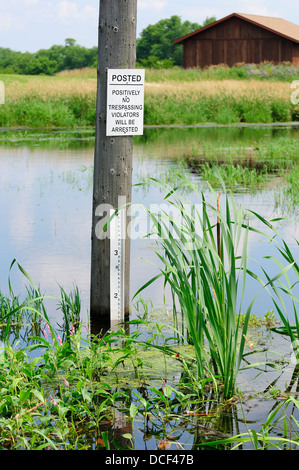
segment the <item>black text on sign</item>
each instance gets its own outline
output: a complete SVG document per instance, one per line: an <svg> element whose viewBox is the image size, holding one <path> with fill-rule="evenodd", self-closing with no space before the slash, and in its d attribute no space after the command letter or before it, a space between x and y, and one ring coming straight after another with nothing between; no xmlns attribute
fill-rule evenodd
<svg viewBox="0 0 299 470"><path fill-rule="evenodd" d="M107 72L107 117L106 136L143 135L144 104L144 79L145 71L132 69L109 69Z"/></svg>

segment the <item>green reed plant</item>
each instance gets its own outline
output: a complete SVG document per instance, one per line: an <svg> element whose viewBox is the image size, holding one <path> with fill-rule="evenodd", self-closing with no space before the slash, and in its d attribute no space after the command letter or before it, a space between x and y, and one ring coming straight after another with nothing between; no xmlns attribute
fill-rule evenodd
<svg viewBox="0 0 299 470"><path fill-rule="evenodd" d="M157 213L147 210L153 225L152 233L157 239L158 248L156 252L161 264L160 273L151 279L137 291L136 295L161 276L165 285L170 287L175 303L179 305L182 316L186 324L187 338L194 346L197 363L198 377L204 379L207 375L220 379L224 397L231 397L235 391L236 381L245 349L246 337L251 310L257 295L252 299L247 309L243 313L243 303L246 286L247 270L247 250L250 227L241 208L237 206L233 198L225 195L224 209L222 209L218 195L211 189L214 204L207 201L203 192L199 192L196 186L189 181L182 178L183 183L192 186L197 204L179 195L178 188L164 187L168 191L163 201L168 201L170 212L165 209ZM153 183L162 184L159 180L152 179ZM239 321L241 312L243 320L241 325Z"/></svg>
<svg viewBox="0 0 299 470"><path fill-rule="evenodd" d="M31 278L18 262L15 258L12 262L9 270L8 285L9 292L7 296L0 293L0 317L1 325L0 332L1 338L5 343L11 333L13 327L19 329L24 322L25 319L37 324L41 318L45 318L48 320L47 314L43 304L44 296L41 295L40 290L35 284ZM16 265L19 270L30 283L26 288L27 290L27 296L24 300L20 300L20 296L15 295L12 285L11 278L11 271Z"/></svg>
<svg viewBox="0 0 299 470"><path fill-rule="evenodd" d="M253 214L257 216L260 222L262 222L269 232L269 238L279 254L278 257L273 256L265 256L264 258L272 262L278 266L279 272L277 275L271 278L264 267L263 270L266 280L267 285L259 278L255 276L264 286L269 286L272 300L276 310L282 323L282 326L271 326L272 330L290 337L297 364L299 360L299 313L298 309L299 299L298 293L299 275L299 266L297 258L294 255L293 250L282 237L272 222L267 220L253 211L249 211ZM290 316L293 316L295 325L291 325ZM295 247L299 247L299 242L295 239ZM273 221L285 220L288 220L279 218ZM283 262L287 262L286 266Z"/></svg>
<svg viewBox="0 0 299 470"><path fill-rule="evenodd" d="M81 303L79 290L77 285L73 289L68 295L61 285L60 287L61 299L59 303L58 307L61 311L63 315L64 323L63 328L67 338L70 334L71 329L77 329L80 323L81 317Z"/></svg>
<svg viewBox="0 0 299 470"><path fill-rule="evenodd" d="M199 445L205 447L217 447L222 445L231 450L242 448L247 445L252 449L257 450L293 450L298 448L299 444L298 423L294 415L299 408L299 402L295 397L291 396L290 397L278 404L270 413L265 422L261 427L260 433L250 428L247 432L224 439L204 443ZM291 405L294 409L289 418L288 419L287 410ZM275 435L273 432L274 427L280 431Z"/></svg>
<svg viewBox="0 0 299 470"><path fill-rule="evenodd" d="M270 258L280 267L283 260L287 261L290 270L284 275L285 283L280 280L279 283L270 282L272 289L273 295L272 297L274 305L282 323L280 326L273 326L271 329L281 334L289 336L294 354L294 358L293 362L298 365L299 361L299 312L298 308L299 302L298 290L299 276L299 264L292 251L284 239L281 243L277 242L277 249L281 256L281 260L275 257ZM293 317L294 324L291 323L290 317ZM296 239L296 246L299 247L299 243ZM289 274L293 275L291 280Z"/></svg>
<svg viewBox="0 0 299 470"><path fill-rule="evenodd" d="M225 183L227 188L234 188L235 191L238 187L245 187L252 190L257 189L260 185L265 186L269 179L269 175L267 171L267 166L265 165L260 169L245 167L239 164L235 165L229 163L217 166L217 171L221 176L222 179ZM207 163L201 167L200 172L202 180L207 181L212 185L219 185L219 179L215 173L214 169Z"/></svg>
<svg viewBox="0 0 299 470"><path fill-rule="evenodd" d="M284 214L288 213L293 215L298 213L298 207L299 185L299 166L295 160L293 166L287 171L283 172L283 183L277 188L275 196L275 205L283 210Z"/></svg>

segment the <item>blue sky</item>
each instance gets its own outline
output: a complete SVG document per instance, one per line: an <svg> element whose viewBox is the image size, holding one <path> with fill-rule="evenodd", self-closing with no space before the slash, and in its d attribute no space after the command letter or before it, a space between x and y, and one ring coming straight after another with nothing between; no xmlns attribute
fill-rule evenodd
<svg viewBox="0 0 299 470"><path fill-rule="evenodd" d="M7 47L14 50L34 52L42 48L48 48L55 44L64 44L64 40L69 37L74 38L82 46L88 47L97 46L97 29L99 10L99 0L0 0L0 47ZM234 12L257 14L284 18L295 23L299 24L299 0L214 0L137 0L138 9L137 20L137 36L146 27L172 15L178 15L183 20L188 20L201 23L209 16L215 16L219 19Z"/></svg>

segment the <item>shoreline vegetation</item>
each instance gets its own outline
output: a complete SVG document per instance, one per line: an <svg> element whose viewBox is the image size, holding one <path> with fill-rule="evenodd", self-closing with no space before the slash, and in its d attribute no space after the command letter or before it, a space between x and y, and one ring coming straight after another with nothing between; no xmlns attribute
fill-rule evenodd
<svg viewBox="0 0 299 470"><path fill-rule="evenodd" d="M146 69L144 125L175 125L265 123L297 122L299 117L299 105L296 99L291 99L297 92L291 85L299 76L297 69L289 65L262 64L258 66L241 64L231 68L224 66L210 67L204 70L198 69L185 70L180 68L162 69ZM27 127L38 128L94 126L95 120L97 79L96 69L86 68L77 70L65 71L52 76L32 76L12 74L0 74L0 79L5 85L5 104L0 106L0 128Z"/></svg>
<svg viewBox="0 0 299 470"><path fill-rule="evenodd" d="M169 226L166 218L149 213L157 228L158 244L165 243L166 253L161 259L164 266L160 274L175 292L181 283L178 301L182 308L181 313L174 306L172 319L168 313L156 320L151 309L137 292L135 296L137 317L126 323L133 331L127 332L125 327L94 338L81 318L80 292L77 286L69 294L61 288L60 297L54 298L45 297L26 271L15 259L11 264L8 281L9 295L0 297L1 312L0 361L1 367L0 450L145 450L155 445L154 450L201 450L207 447L213 450L232 450L236 448L259 450L273 449L290 450L298 448L298 417L299 403L293 386L298 385L298 324L297 300L289 276L290 268L298 279L299 271L289 246L280 237L274 223L251 211L271 232L264 233L245 222L243 212L229 196L223 211L201 193L205 203L200 211L193 214L183 213L184 236L180 240L163 237ZM237 379L243 370L251 369L267 373L269 367L280 374L288 368L289 353L271 357L254 339L256 325L264 325L267 341L271 332L286 336L292 345L297 365L285 390L278 389L276 380L269 382L253 395L240 389ZM274 277L265 271L266 281L247 269L247 252L249 229L276 245L277 253L283 254L284 264L274 257L280 270ZM255 296L244 314L236 305L237 288L248 290L242 272L256 279L263 289L267 288L282 321L280 326L269 310L258 324L251 312ZM16 267L27 281L27 296L23 299L14 293L11 281L12 271ZM271 408L263 423L253 421L250 412L252 398L254 405L271 401ZM292 300L296 324L293 328L287 319L284 302L279 293L279 285ZM54 301L62 313L63 325L53 324L48 314L49 301ZM156 180L172 202L181 210L182 195ZM204 230L202 240L194 230L199 222ZM213 231L215 217L219 220L219 238ZM233 422L239 417L244 426L233 427ZM198 256L201 263L201 273L196 268L199 264L194 262ZM181 189L190 182L182 178ZM194 248L184 251L190 242ZM224 411L228 417L224 423L222 419ZM198 428L205 433L195 432Z"/></svg>

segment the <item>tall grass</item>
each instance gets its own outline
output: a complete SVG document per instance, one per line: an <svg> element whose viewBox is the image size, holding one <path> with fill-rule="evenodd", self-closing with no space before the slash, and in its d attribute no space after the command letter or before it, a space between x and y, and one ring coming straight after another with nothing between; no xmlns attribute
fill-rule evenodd
<svg viewBox="0 0 299 470"><path fill-rule="evenodd" d="M289 83L266 83L254 80L249 82L232 80L226 80L204 81L147 83L145 90L146 95L145 108L145 122L149 124L195 124L211 122L219 124L226 124L243 122L248 123L260 123L283 122L297 120L298 106L294 105L290 99L291 91Z"/></svg>
<svg viewBox="0 0 299 470"><path fill-rule="evenodd" d="M258 293L254 295L243 313L246 284L248 275L252 276L260 281L263 289L275 281L269 277L265 283L247 268L247 252L249 232L254 229L246 220L242 209L236 205L233 197L224 194L225 204L222 210L219 196L210 187L213 203L207 200L203 191L199 192L196 186L182 178L181 186L175 189L158 180L151 179L165 188L166 194L164 201L169 202L169 208L157 213L147 210L154 227L150 235L157 237L158 250L156 252L161 264L160 272L139 289L136 295L160 277L164 279L165 286L169 286L174 300L174 321L176 325L178 307L186 327L188 340L193 344L196 356L198 376L203 380L207 375L219 380L224 397L231 397L235 391L237 376L242 366L242 361L245 351L249 318ZM182 188L182 183L192 186L193 193L197 196L197 203L192 202L179 194L178 190ZM283 270L274 278L278 279L282 274ZM239 322L242 314L242 324Z"/></svg>
<svg viewBox="0 0 299 470"><path fill-rule="evenodd" d="M77 330L80 324L81 318L81 302L78 288L76 285L73 289L68 295L61 285L60 286L61 299L59 303L59 307L63 315L64 324L63 325L63 330L67 339Z"/></svg>
<svg viewBox="0 0 299 470"><path fill-rule="evenodd" d="M238 187L244 190L244 188L253 190L266 185L269 180L269 176L266 165L257 171L256 168L250 169L239 164L233 165L229 163L225 165L219 165L217 168L218 172L225 183L227 188L233 188L238 191ZM206 164L201 167L200 173L203 181L209 181L210 184L217 187L219 180L210 164Z"/></svg>
<svg viewBox="0 0 299 470"><path fill-rule="evenodd" d="M259 79L245 80L220 76L216 74L198 79L198 71L179 70L165 73L161 71L158 79L153 71L146 71L144 122L148 125L158 125L181 124L187 125L214 122L220 124L244 122L249 123L260 122L264 123L294 121L298 119L298 105L292 104L290 98L291 94L290 83L282 80L265 82ZM21 126L39 127L95 125L96 97L96 73L84 70L79 72L66 73L51 77L25 77L13 75L0 75L5 87L5 105L0 106L0 126L6 127Z"/></svg>
<svg viewBox="0 0 299 470"><path fill-rule="evenodd" d="M24 95L15 101L9 101L0 108L0 126L5 127L16 127L20 126L36 128L63 127L86 126L92 126L95 122L95 104L93 98L86 95L58 97L52 97L44 98L37 96Z"/></svg>
<svg viewBox="0 0 299 470"><path fill-rule="evenodd" d="M0 126L7 127L25 126L34 127L71 127L81 125L94 125L95 119L96 81L83 71L79 75L73 74L60 75L52 77L34 76L35 77L9 76L1 76L5 84L5 105L1 106L0 111Z"/></svg>
<svg viewBox="0 0 299 470"><path fill-rule="evenodd" d="M285 171L284 176L284 184L276 191L275 198L275 206L281 208L285 214L289 213L293 216L298 214L299 208L298 209L299 187L299 169L298 164L295 160L293 165L289 171Z"/></svg>
<svg viewBox="0 0 299 470"><path fill-rule="evenodd" d="M34 282L25 270L19 264L16 259L12 261L10 268L10 272L16 265L29 284L25 286L26 294L23 299L18 295L15 294L9 276L8 280L9 294L4 296L0 291L0 338L5 342L10 340L10 338L17 337L16 333L22 330L23 341L28 340L28 337L34 333L41 334L41 325L46 322L49 326L51 323L45 307L45 300L50 299L58 301L58 305L57 309L62 313L63 325L58 325L63 332L63 339L69 341L71 335L77 331L81 323L81 301L78 287L76 285L69 294L60 285L60 298L49 297L41 294L40 289ZM26 334L26 326L28 330L28 334Z"/></svg>

